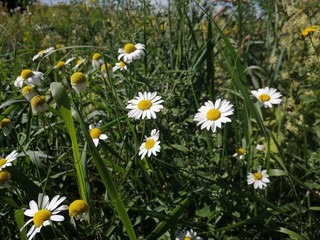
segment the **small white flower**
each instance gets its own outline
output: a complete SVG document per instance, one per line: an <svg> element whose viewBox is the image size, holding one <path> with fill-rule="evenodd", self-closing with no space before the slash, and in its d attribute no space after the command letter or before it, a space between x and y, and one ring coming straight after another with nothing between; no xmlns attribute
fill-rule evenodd
<svg viewBox="0 0 320 240"><path fill-rule="evenodd" d="M265 146L262 144L257 144L256 146L256 150L260 151L264 151L265 150Z"/></svg>
<svg viewBox="0 0 320 240"><path fill-rule="evenodd" d="M9 155L4 158L0 158L0 171L7 167L12 166L12 161L16 160L16 159L18 155L17 151L15 150L13 151L12 151Z"/></svg>
<svg viewBox="0 0 320 240"><path fill-rule="evenodd" d="M11 121L11 120L7 118L3 118L0 122L0 129L2 129L4 135L7 136L10 134L12 126Z"/></svg>
<svg viewBox="0 0 320 240"><path fill-rule="evenodd" d="M127 64L125 62L121 61L117 63L116 63L112 70L114 72L118 70L119 68L122 72L122 70L126 70L127 71L128 69Z"/></svg>
<svg viewBox="0 0 320 240"><path fill-rule="evenodd" d="M39 58L46 54L53 52L55 50L54 47L50 47L50 48L43 50L39 51L33 58L32 60L34 61Z"/></svg>
<svg viewBox="0 0 320 240"><path fill-rule="evenodd" d="M30 209L24 210L24 215L32 218L27 221L21 229L25 228L30 222L33 222L33 226L29 230L27 233L28 240L33 239L36 234L40 232L43 226L51 225L53 221L59 222L64 221L64 217L62 215L58 215L58 213L69 208L67 205L58 206L67 198L65 197L60 197L60 195L56 195L50 202L49 197L40 193L38 196L38 204L33 200L30 201L29 204Z"/></svg>
<svg viewBox="0 0 320 240"><path fill-rule="evenodd" d="M70 204L68 208L69 212L70 219L72 224L75 226L75 219L78 220L82 221L84 220L88 220L89 214L89 206L87 202L83 200L75 200Z"/></svg>
<svg viewBox="0 0 320 240"><path fill-rule="evenodd" d="M9 181L10 183L10 177L11 177L9 172L5 170L1 171L0 172L0 189L5 188L9 188L10 186Z"/></svg>
<svg viewBox="0 0 320 240"><path fill-rule="evenodd" d="M99 53L95 53L92 57L92 64L93 68L98 69L100 69L102 64L104 64L104 60L102 55Z"/></svg>
<svg viewBox="0 0 320 240"><path fill-rule="evenodd" d="M216 127L221 128L221 123L231 122L231 118L226 117L233 114L234 109L232 108L233 106L229 101L225 100L217 99L214 104L210 101L205 102L204 106L201 106L198 111L200 111L195 115L194 120L198 122L196 126L201 125L201 129L207 128L205 129L209 130L211 128L212 132L216 132Z"/></svg>
<svg viewBox="0 0 320 240"><path fill-rule="evenodd" d="M32 86L39 85L43 79L43 72L33 71L29 69L26 69L22 71L19 77L14 81L14 85L17 87L21 88L25 82L26 85Z"/></svg>
<svg viewBox="0 0 320 240"><path fill-rule="evenodd" d="M92 124L89 125L90 135L96 147L97 145L98 147L99 141L100 140L104 140L108 138L109 137L105 134L102 134L101 130L98 128L101 126L102 122L101 119L96 125Z"/></svg>
<svg viewBox="0 0 320 240"><path fill-rule="evenodd" d="M156 119L156 112L160 112L160 110L164 107L161 104L163 101L161 96L157 96L157 92L153 92L153 93L149 92L145 92L143 93L139 92L138 94L139 96L132 100L128 101L128 105L125 108L130 109L128 116L131 118L138 119L142 119L146 118L151 119L151 118Z"/></svg>
<svg viewBox="0 0 320 240"><path fill-rule="evenodd" d="M182 231L176 235L176 236L175 240L202 240L202 238L198 236L197 237L197 233L191 229L191 230Z"/></svg>
<svg viewBox="0 0 320 240"><path fill-rule="evenodd" d="M260 167L259 167L256 173L249 173L247 177L247 179L248 185L253 184L255 189L259 188L262 189L262 188L267 186L267 182L268 183L271 181L268 179L269 175L267 174L267 170L262 170L262 172Z"/></svg>
<svg viewBox="0 0 320 240"><path fill-rule="evenodd" d="M46 111L48 107L47 103L44 97L42 96L37 95L33 97L30 102L32 111L35 115L42 112Z"/></svg>
<svg viewBox="0 0 320 240"><path fill-rule="evenodd" d="M74 58L70 58L68 59L66 60L68 61L60 61L55 65L54 69L58 69L56 68L60 69L64 67L69 65L72 60L73 62Z"/></svg>
<svg viewBox="0 0 320 240"><path fill-rule="evenodd" d="M85 90L87 86L87 79L85 75L81 72L77 72L73 73L70 79L72 87L75 91L79 93L85 91Z"/></svg>
<svg viewBox="0 0 320 240"><path fill-rule="evenodd" d="M151 136L149 137L145 136L145 142L142 143L139 150L139 157L141 154L141 159L143 159L147 154L147 157L150 157L152 153L155 157L156 156L158 151L159 153L161 148L160 145L159 137L160 133L155 129L154 128L151 132Z"/></svg>
<svg viewBox="0 0 320 240"><path fill-rule="evenodd" d="M282 100L281 101L281 96L282 96L276 89L267 87L265 88L263 88L256 90L250 92L257 98L260 103L261 106L272 108L272 104L280 104Z"/></svg>
<svg viewBox="0 0 320 240"><path fill-rule="evenodd" d="M86 60L87 59L83 59L81 58L77 60L76 65L71 69L74 71L76 71L79 66L83 64Z"/></svg>
<svg viewBox="0 0 320 240"><path fill-rule="evenodd" d="M141 59L145 54L145 45L139 43L137 44L136 44L129 43L125 45L124 48L119 49L119 51L117 51L121 54L118 56L118 60L123 59L123 61L127 63L131 63L134 60Z"/></svg>
<svg viewBox="0 0 320 240"><path fill-rule="evenodd" d="M233 154L233 157L237 157L238 155L239 159L243 159L245 154L246 154L246 153L245 149L241 148L239 148L235 151L237 152Z"/></svg>

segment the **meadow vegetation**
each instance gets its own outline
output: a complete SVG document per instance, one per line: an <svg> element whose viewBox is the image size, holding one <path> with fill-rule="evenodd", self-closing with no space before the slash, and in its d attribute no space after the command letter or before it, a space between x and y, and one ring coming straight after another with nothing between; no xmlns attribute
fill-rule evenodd
<svg viewBox="0 0 320 240"><path fill-rule="evenodd" d="M158 8L143 0L135 2L121 0L84 3L80 1L48 7L37 4L29 5L23 13L0 11L0 128L0 187L1 239L261 239L320 239L320 179L320 53L320 6L316 0L294 1L285 0L209 1L168 0L168 7ZM119 58L120 50L125 54Z"/></svg>

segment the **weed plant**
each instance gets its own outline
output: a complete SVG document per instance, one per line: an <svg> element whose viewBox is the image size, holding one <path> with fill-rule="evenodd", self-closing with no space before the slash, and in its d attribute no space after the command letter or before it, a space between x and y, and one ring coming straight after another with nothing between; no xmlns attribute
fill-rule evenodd
<svg viewBox="0 0 320 240"><path fill-rule="evenodd" d="M319 239L320 186L319 181L320 108L319 51L319 2L311 1L208 1L168 0L168 6L161 8L155 7L147 1L107 1L73 2L68 5L62 3L51 7L34 4L27 7L25 13L0 11L0 85L1 157L0 164L1 239L247 239ZM140 96L139 92L156 93L161 106L155 112L155 116L128 115L130 102ZM33 224L36 231L40 229L36 224L40 217L30 213L34 206L29 202L38 200L39 193L49 196L53 203L64 195L59 218L53 210L41 214L40 225L49 223L33 236L29 230ZM31 88L20 88L16 83L16 78L30 76L26 69L43 74L43 79L32 88L39 97L30 101L25 98ZM121 66L118 51L129 43L144 45L131 62ZM78 212L70 206L74 200L84 200L82 207L88 214L83 222L76 218ZM203 108L208 102L217 103L214 107ZM34 59L39 50L47 50ZM102 61L93 67L93 59ZM197 123L214 124L217 128ZM85 60L76 68L77 60ZM23 87L31 84L22 80ZM224 99L219 106L217 99ZM141 157L144 148L146 155ZM32 218L30 224L23 226ZM272 101L268 107L269 97Z"/></svg>

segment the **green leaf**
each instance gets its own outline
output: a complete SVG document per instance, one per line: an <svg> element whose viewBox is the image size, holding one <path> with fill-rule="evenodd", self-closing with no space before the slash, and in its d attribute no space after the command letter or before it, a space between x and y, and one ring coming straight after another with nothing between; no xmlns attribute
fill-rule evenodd
<svg viewBox="0 0 320 240"><path fill-rule="evenodd" d="M291 230L281 227L280 228L278 231L285 234L289 235L290 237L291 238L299 240L304 240L308 239L295 232Z"/></svg>
<svg viewBox="0 0 320 240"><path fill-rule="evenodd" d="M165 220L160 223L151 233L146 239L149 240L157 239L163 235L168 229L172 228L177 221L178 221L180 216L184 213L192 199L194 198L194 195L190 195L185 199L173 210L169 214L165 219Z"/></svg>
<svg viewBox="0 0 320 240"><path fill-rule="evenodd" d="M274 169L270 169L268 173L270 176L288 176L287 172L283 171L284 170Z"/></svg>
<svg viewBox="0 0 320 240"><path fill-rule="evenodd" d="M14 214L15 220L17 224L17 228L19 229L20 236L22 240L27 240L26 232L24 228L21 232L20 229L23 227L24 223L24 211L21 209L17 209L19 210L16 210Z"/></svg>
<svg viewBox="0 0 320 240"><path fill-rule="evenodd" d="M183 152L189 152L190 150L186 147L183 145L176 144L172 144L171 146L176 149Z"/></svg>

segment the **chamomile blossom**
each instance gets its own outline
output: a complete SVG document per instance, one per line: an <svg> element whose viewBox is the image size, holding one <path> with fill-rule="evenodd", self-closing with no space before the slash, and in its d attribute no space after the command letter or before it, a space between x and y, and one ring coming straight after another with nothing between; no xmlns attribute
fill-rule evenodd
<svg viewBox="0 0 320 240"><path fill-rule="evenodd" d="M100 140L104 140L108 138L109 137L105 134L102 134L101 129L100 131L100 127L102 123L101 119L96 125L92 124L89 125L89 127L90 135L96 147L97 145L98 147L99 141Z"/></svg>
<svg viewBox="0 0 320 240"><path fill-rule="evenodd" d="M123 59L123 61L129 63L133 61L134 60L141 59L145 54L145 45L139 43L137 44L128 43L123 47L125 48L120 48L117 52L121 54L118 56L118 60Z"/></svg>
<svg viewBox="0 0 320 240"><path fill-rule="evenodd" d="M98 69L100 69L102 64L104 64L104 60L102 55L99 53L94 53L92 57L92 64L93 68Z"/></svg>
<svg viewBox="0 0 320 240"><path fill-rule="evenodd" d="M57 62L57 63L54 68L55 69L60 69L64 67L69 65L74 59L75 58L70 58L65 61L61 61Z"/></svg>
<svg viewBox="0 0 320 240"><path fill-rule="evenodd" d="M118 70L119 68L122 72L122 70L126 70L127 71L128 69L127 64L125 62L121 61L117 63L116 63L112 70L114 72Z"/></svg>
<svg viewBox="0 0 320 240"><path fill-rule="evenodd" d="M262 88L257 90L258 91L251 91L251 92L258 100L259 101L261 106L267 107L271 108L273 104L280 104L282 100L281 101L281 96L282 96L276 89L267 87L266 88Z"/></svg>
<svg viewBox="0 0 320 240"><path fill-rule="evenodd" d="M147 157L150 157L152 153L155 157L156 156L158 151L159 153L161 148L160 145L159 137L160 133L155 129L154 128L151 132L151 136L149 137L145 136L145 140L141 145L139 151L139 157L140 155L142 160L147 154Z"/></svg>
<svg viewBox="0 0 320 240"><path fill-rule="evenodd" d="M5 170L1 171L0 172L0 189L5 188L9 188L10 186L9 181L10 183L10 178L11 176L9 172Z"/></svg>
<svg viewBox="0 0 320 240"><path fill-rule="evenodd" d="M3 118L0 122L0 129L2 129L4 135L7 136L9 135L12 127L11 120L8 118Z"/></svg>
<svg viewBox="0 0 320 240"><path fill-rule="evenodd" d="M85 63L86 59L80 58L79 58L76 63L76 65L71 69L75 71L81 66L81 65Z"/></svg>
<svg viewBox="0 0 320 240"><path fill-rule="evenodd" d="M27 233L28 240L30 240L34 238L36 234L40 232L43 226L51 225L53 221L58 222L64 221L64 217L62 215L58 215L61 211L69 209L67 205L59 206L67 197L60 197L60 195L56 195L50 202L48 196L41 193L39 193L38 198L38 204L33 200L30 201L29 204L30 209L24 210L24 215L32 218L27 221L21 229L25 228L29 223L33 222L33 226L29 230Z"/></svg>
<svg viewBox="0 0 320 240"><path fill-rule="evenodd" d="M179 232L176 236L175 240L202 240L202 238L196 235L198 234L193 230L191 229L192 230L187 230Z"/></svg>
<svg viewBox="0 0 320 240"><path fill-rule="evenodd" d="M163 101L161 96L157 96L157 92L145 92L143 93L139 92L137 97L136 98L129 101L128 100L128 104L125 108L130 109L128 116L131 118L138 119L142 119L146 118L151 119L151 118L156 119L156 112L160 112L160 111L163 107L162 103Z"/></svg>
<svg viewBox="0 0 320 240"><path fill-rule="evenodd" d="M39 85L43 79L43 73L38 71L33 71L29 69L24 69L21 73L19 77L14 81L14 85L17 87L21 88L24 84L31 86Z"/></svg>
<svg viewBox="0 0 320 240"><path fill-rule="evenodd" d="M21 90L22 95L29 101L31 101L31 100L36 94L36 93L33 87L31 86L24 86Z"/></svg>
<svg viewBox="0 0 320 240"><path fill-rule="evenodd" d="M51 48L48 48L44 50L40 50L32 59L34 61L39 58L46 54L53 52L55 50L54 47L49 47Z"/></svg>
<svg viewBox="0 0 320 240"><path fill-rule="evenodd" d="M83 200L79 199L80 200L76 200L71 203L68 208L70 219L72 224L75 226L75 219L78 220L82 221L84 220L88 220L89 214L89 206L87 202Z"/></svg>
<svg viewBox="0 0 320 240"><path fill-rule="evenodd" d="M42 96L37 95L33 97L30 102L32 111L35 115L42 112L46 111L48 107L47 103L44 97Z"/></svg>
<svg viewBox="0 0 320 240"><path fill-rule="evenodd" d="M246 154L246 150L242 148L239 148L235 151L237 152L233 154L233 157L239 157L239 159L243 159Z"/></svg>
<svg viewBox="0 0 320 240"><path fill-rule="evenodd" d="M220 99L217 99L214 103L209 100L210 101L205 102L205 104L199 108L198 112L194 117L194 121L198 122L196 126L201 125L201 129L202 129L206 128L207 130L211 129L215 134L216 130L216 127L221 128L222 123L231 122L231 120L228 116L232 115L234 110L232 105L229 101Z"/></svg>
<svg viewBox="0 0 320 240"><path fill-rule="evenodd" d="M113 68L111 64L108 63L104 64L106 63L102 64L100 69L105 79L106 78L111 77L112 79L113 75Z"/></svg>
<svg viewBox="0 0 320 240"><path fill-rule="evenodd" d="M0 171L7 167L12 166L12 162L17 159L18 154L16 150L12 151L9 155L4 158L0 158Z"/></svg>
<svg viewBox="0 0 320 240"><path fill-rule="evenodd" d="M77 72L73 73L70 79L72 87L75 91L79 93L85 91L85 90L87 86L87 79L85 75L81 72Z"/></svg>
<svg viewBox="0 0 320 240"><path fill-rule="evenodd" d="M262 189L268 185L266 184L270 182L269 177L268 173L267 175L267 170L261 170L260 166L255 173L249 173L247 177L247 181L248 185L249 185L253 184L255 189L259 188Z"/></svg>

